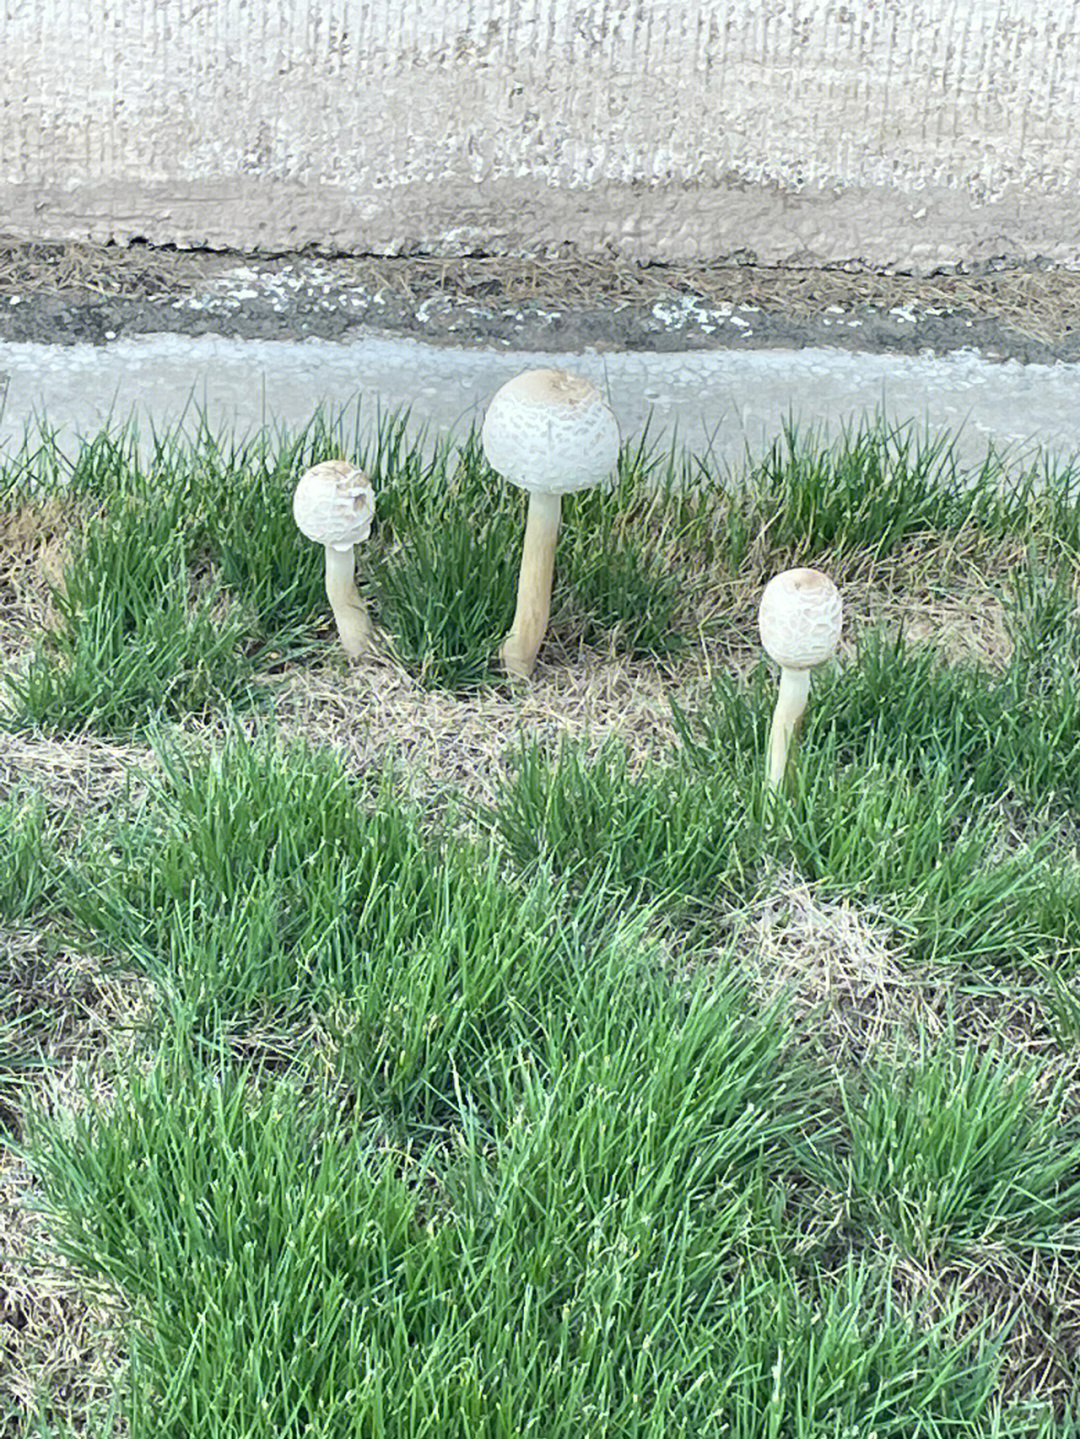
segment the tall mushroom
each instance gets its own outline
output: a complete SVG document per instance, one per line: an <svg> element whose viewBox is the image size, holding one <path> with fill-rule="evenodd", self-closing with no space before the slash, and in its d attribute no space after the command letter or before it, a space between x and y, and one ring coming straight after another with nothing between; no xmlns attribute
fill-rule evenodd
<svg viewBox="0 0 1080 1439"><path fill-rule="evenodd" d="M770 790L780 787L785 774L791 742L798 729L808 701L811 669L829 659L836 652L841 635L842 601L834 583L824 573L807 567L782 572L769 581L763 592L759 609L759 631L764 650L781 668L779 694L768 741L767 780Z"/></svg>
<svg viewBox="0 0 1080 1439"><path fill-rule="evenodd" d="M548 625L555 550L560 523L562 494L597 486L617 464L620 439L617 419L591 382L560 369L527 370L501 387L490 402L482 427L481 442L487 461L502 476L530 494L515 616L498 654L509 674L529 678Z"/></svg>
<svg viewBox="0 0 1080 1439"><path fill-rule="evenodd" d="M353 546L368 539L374 514L374 496L368 475L344 460L330 460L314 466L301 476L293 496L293 515L298 528L309 539L324 546L326 551L325 575L326 591L334 616L341 644L350 659L358 658L371 643L372 626L355 584Z"/></svg>

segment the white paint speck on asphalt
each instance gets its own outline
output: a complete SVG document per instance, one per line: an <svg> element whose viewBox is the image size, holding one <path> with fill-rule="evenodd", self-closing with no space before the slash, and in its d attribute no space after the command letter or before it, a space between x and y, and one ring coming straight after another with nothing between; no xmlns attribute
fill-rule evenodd
<svg viewBox="0 0 1080 1439"><path fill-rule="evenodd" d="M294 427L307 421L319 405L360 416L361 427L379 415L408 406L413 424L433 435L462 434L479 419L493 391L515 373L532 366L561 365L592 378L608 395L627 437L647 424L655 440L676 440L737 472L749 453L759 454L791 418L802 427L831 431L875 412L931 430L958 432L961 455L977 463L991 443L1018 456L1038 448L1062 458L1080 454L1080 365L993 362L967 350L940 357L855 353L829 349L549 354L444 347L379 335L342 342L319 340L283 342L163 334L93 345L0 344L0 392L6 388L0 420L0 452L10 452L40 417L59 430L66 449L104 425L134 418L145 433L204 415L213 428L246 435L264 425Z"/></svg>

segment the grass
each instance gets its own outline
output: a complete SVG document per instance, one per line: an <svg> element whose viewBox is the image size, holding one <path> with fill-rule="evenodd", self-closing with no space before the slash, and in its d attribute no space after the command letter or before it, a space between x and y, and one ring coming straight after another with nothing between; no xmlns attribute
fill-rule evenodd
<svg viewBox="0 0 1080 1439"><path fill-rule="evenodd" d="M769 1174L809 1114L798 1074L782 1061L783 1026L747 1021L734 988L678 1002L623 955L593 971L564 1025L532 1056L506 1054L487 1113L462 1103L452 1147L388 1147L361 1114L342 1124L340 1107L294 1081L260 1084L255 1100L243 1071L204 1072L188 1053L169 1052L146 1077L130 1076L107 1115L74 1117L65 1128L39 1121L30 1146L51 1195L61 1248L83 1272L142 1303L127 1411L132 1430L195 1435L422 1432L461 1436L503 1433L511 1415L544 1415L544 1433L756 1433L763 1416L776 1433L813 1434L870 1416L881 1434L933 1434L936 1425L966 1426L984 1409L993 1364L963 1361L937 1324L921 1331L891 1308L882 1279L852 1259L835 1275L797 1274L758 1249L768 1231Z"/></svg>
<svg viewBox="0 0 1080 1439"><path fill-rule="evenodd" d="M689 785L684 765L654 762L637 771L623 743L609 739L594 756L567 742L552 760L534 743L523 748L515 760L515 773L486 817L509 854L526 873L549 865L558 876L583 885L600 879L619 898L707 910L734 901L754 885L756 839L734 774L713 771Z"/></svg>
<svg viewBox="0 0 1080 1439"><path fill-rule="evenodd" d="M435 1123L449 1103L453 1079L481 1073L490 1047L534 1010L542 994L551 1000L566 991L565 937L553 923L551 887L540 880L525 888L505 881L491 853L424 828L418 815L394 800L391 775L356 785L329 751L237 740L211 758L188 765L166 755L167 784L155 790L136 820L96 829L95 854L69 876L69 912L84 936L154 978L183 1027L207 1039L225 1034L235 1045L255 1041L273 1058L274 1036L320 1024L350 1085L389 1120Z"/></svg>
<svg viewBox="0 0 1080 1439"><path fill-rule="evenodd" d="M378 617L391 634L394 652L426 688L467 688L494 679L494 652L513 615L524 515L517 491L511 490L487 469L475 441L464 448L453 463L444 453L430 467L405 469L404 482L392 483L378 497L378 516L387 536L374 555L371 579ZM438 514L433 507L434 491L438 491Z"/></svg>
<svg viewBox="0 0 1080 1439"><path fill-rule="evenodd" d="M22 1320L11 1328L0 1433L246 1439L258 1436L727 1436L816 1439L1078 1435L1080 1320L1080 755L1077 486L1072 470L963 469L948 441L872 422L829 443L790 430L733 486L700 460L642 442L625 447L612 488L568 499L557 557L551 631L532 687L511 687L491 666L513 605L525 500L486 469L477 444L421 446L399 415L361 436L324 414L298 435L98 435L69 464L44 430L0 476L0 634L5 640L0 776L0 1215L14 1236L36 1219L65 1288L19 1240L9 1266ZM849 608L844 652L817 676L788 795L764 793L764 741L776 688L752 629L761 579L801 561L830 568ZM293 529L290 492L305 466L337 453L365 465L377 490L377 522L356 574L382 632L383 655L350 671L337 654L322 587L322 556ZM957 622L990 609L996 642L953 647ZM109 1314L109 1384L87 1358Z"/></svg>
<svg viewBox="0 0 1080 1439"><path fill-rule="evenodd" d="M1023 533L1031 527L1033 513L1039 516L1041 530L1076 546L1078 493L1071 469L1048 474L1036 464L1012 474L991 449L980 468L961 467L949 435L920 433L914 425L892 425L882 419L845 426L839 437L827 440L789 424L751 469L747 490L770 547L810 563L824 555L855 553L879 559L897 551L910 537L927 533L954 537L971 525L987 535Z"/></svg>
<svg viewBox="0 0 1080 1439"><path fill-rule="evenodd" d="M678 756L634 771L626 748L615 740L590 757L571 745L549 758L534 745L521 755L515 774L488 819L524 869L545 860L563 876L600 876L620 903L649 900L682 913L684 923L708 923L768 885L775 870L791 867L827 892L849 894L886 908L909 955L926 960L995 962L1015 968L1046 960L1071 977L1080 957L1080 860L1073 835L1053 824L1020 837L970 781L959 780L946 756L922 755L914 769L906 753L877 757L876 724L855 758L828 720L824 695L816 728L814 770L800 777L795 802L770 807L763 792L761 744L768 716L724 681L696 728L683 721L691 742ZM893 731L882 724L886 751Z"/></svg>
<svg viewBox="0 0 1080 1439"><path fill-rule="evenodd" d="M1080 1242L1080 1132L1059 1079L1046 1085L1037 1066L992 1046L984 1051L961 1045L951 1036L931 1050L928 1046L896 1063L878 1063L842 1085L843 1115L848 1144L843 1154L817 1148L809 1166L834 1199L843 1222L856 1234L883 1234L906 1255L923 1265L961 1257L970 1261L992 1251L1026 1263L1038 1252L1075 1252Z"/></svg>
<svg viewBox="0 0 1080 1439"><path fill-rule="evenodd" d="M37 643L27 668L7 681L16 719L23 724L61 734L88 730L122 736L147 730L161 720L252 701L252 678L310 650L320 633L329 636L320 551L298 535L291 514L292 490L305 467L347 449L378 484L376 533L361 555L359 577L396 656L425 688L469 689L494 678L492 659L513 612L525 510L523 497L488 469L474 436L456 453L443 444L428 456L394 416L366 443L321 415L300 435L224 441L200 425L189 438L175 431L142 442L135 429L103 434L67 466L46 433L36 449L27 446L0 485L25 532L33 533L33 516L60 500L69 507L75 536L66 547L61 579L51 587L57 622ZM614 490L567 501L552 633L563 642L600 646L633 656L666 651L692 630L694 590L670 571L673 554L690 564L709 545L709 496L688 499L674 484L673 461L641 444L623 453Z"/></svg>
<svg viewBox="0 0 1080 1439"><path fill-rule="evenodd" d="M29 663L7 683L18 721L56 733L137 734L160 720L251 702L255 677L274 673L333 633L322 588L322 555L298 535L291 517L291 493L304 467L343 452L367 468L377 488L377 524L357 571L395 656L424 688L469 690L496 681L492 660L512 614L525 508L523 497L488 470L475 435L457 449L411 440L403 417L389 417L373 438L347 433L341 419L319 414L304 432L229 440L204 427L141 438L134 428L102 433L67 463L46 430L0 476L0 497L30 535L35 517L62 502L72 531L52 593L56 621L36 642ZM1063 553L1079 529L1074 477L1012 476L1010 490L992 456L976 475L963 473L948 442L878 425L851 431L832 449L789 430L734 494L709 467L641 440L624 448L612 487L569 497L557 557L550 649L567 653L580 646L633 659L661 656L725 625L716 606L740 576L829 557L882 560L919 535L1042 536L1033 567ZM1033 644L1040 624L1055 624L1069 595L1059 576L1039 597L1030 592L1024 611Z"/></svg>
<svg viewBox="0 0 1080 1439"><path fill-rule="evenodd" d="M40 912L54 895L59 878L60 864L56 841L57 821L49 816L45 803L31 787L15 791L0 804L0 843L5 857L0 886L0 921L19 921Z"/></svg>
<svg viewBox="0 0 1080 1439"><path fill-rule="evenodd" d="M10 681L11 692L23 721L36 727L123 733L135 720L203 712L231 696L239 697L252 672L246 649L250 629L238 606L223 590L192 572L182 539L184 520L182 499L162 511L150 504L136 504L100 518L92 518L54 596L60 619L57 628L40 642L24 675Z"/></svg>

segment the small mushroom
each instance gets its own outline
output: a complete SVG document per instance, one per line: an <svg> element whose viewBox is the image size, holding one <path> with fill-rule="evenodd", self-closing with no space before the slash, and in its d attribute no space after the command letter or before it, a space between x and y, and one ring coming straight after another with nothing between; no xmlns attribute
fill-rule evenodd
<svg viewBox="0 0 1080 1439"><path fill-rule="evenodd" d="M561 518L561 495L597 485L617 466L620 438L616 418L597 389L587 380L559 369L536 369L515 377L497 391L486 412L481 434L482 447L489 464L506 479L530 493L514 620L498 654L508 674L529 678L548 625L555 549Z"/></svg>
<svg viewBox="0 0 1080 1439"><path fill-rule="evenodd" d="M759 609L759 631L764 650L781 668L779 695L771 726L768 745L767 778L769 789L779 788L784 778L791 743L797 731L808 701L811 669L829 659L836 652L841 635L842 605L837 586L823 573L813 569L801 568L782 572L770 580L763 591Z"/></svg>
<svg viewBox="0 0 1080 1439"><path fill-rule="evenodd" d="M344 460L330 460L310 468L300 478L293 497L293 513L298 528L309 539L324 546L326 551L325 579L327 596L333 612L342 646L351 660L359 657L370 645L372 634L371 622L356 588L353 547L368 538L374 514L374 496L368 475Z"/></svg>

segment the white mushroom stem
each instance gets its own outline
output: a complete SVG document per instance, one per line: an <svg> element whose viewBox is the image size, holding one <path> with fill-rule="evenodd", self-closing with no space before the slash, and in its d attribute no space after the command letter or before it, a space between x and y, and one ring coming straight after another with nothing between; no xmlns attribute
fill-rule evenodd
<svg viewBox="0 0 1080 1439"><path fill-rule="evenodd" d="M810 686L810 670L781 668L778 702L775 709L769 734L767 783L770 790L780 788L785 775L791 744L798 731L803 714L807 706Z"/></svg>
<svg viewBox="0 0 1080 1439"><path fill-rule="evenodd" d="M516 609L512 625L500 650L500 658L508 673L524 678L531 676L548 624L555 553L561 518L561 495L532 491L530 495L518 587Z"/></svg>
<svg viewBox="0 0 1080 1439"><path fill-rule="evenodd" d="M325 569L326 591L334 616L342 647L351 660L357 658L369 647L372 636L372 626L365 607L355 585L354 551L351 545L347 550L326 546L326 564Z"/></svg>

